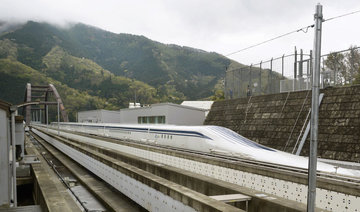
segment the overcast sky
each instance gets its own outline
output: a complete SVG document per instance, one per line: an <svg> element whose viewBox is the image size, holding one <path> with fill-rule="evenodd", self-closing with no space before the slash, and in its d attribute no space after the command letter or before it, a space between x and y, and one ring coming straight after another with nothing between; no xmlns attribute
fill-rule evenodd
<svg viewBox="0 0 360 212"><path fill-rule="evenodd" d="M359 0L323 0L319 1L307 0L202 0L127 0L63 0L59 1L41 0L2 0L0 8L0 19L8 21L24 21L28 20L43 21L64 25L69 22L80 22L98 27L116 33L127 33L146 36L151 39L164 43L188 46L226 55L235 51L279 35L314 23L313 16L316 4L320 2L323 6L323 11L325 19L360 9ZM270 58L292 53L295 45L307 52L313 47L313 28L307 33L300 32L252 49L230 56L230 58L245 64L257 63ZM345 49L352 45L360 46L360 13L323 23L322 53Z"/></svg>

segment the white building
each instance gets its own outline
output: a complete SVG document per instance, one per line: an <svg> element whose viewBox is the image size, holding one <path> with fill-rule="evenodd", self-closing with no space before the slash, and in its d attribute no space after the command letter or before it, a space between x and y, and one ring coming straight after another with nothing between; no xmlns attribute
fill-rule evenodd
<svg viewBox="0 0 360 212"><path fill-rule="evenodd" d="M160 103L144 107L136 108L128 108L120 110L120 123L133 124L160 124L183 125L203 125L206 115L205 117L206 110L198 108L170 103Z"/></svg>
<svg viewBox="0 0 360 212"><path fill-rule="evenodd" d="M100 109L101 110L96 110L84 111L78 112L77 117L78 122L82 122L99 123L119 123L120 121L120 112L118 111L112 111Z"/></svg>
<svg viewBox="0 0 360 212"><path fill-rule="evenodd" d="M186 106L188 106L202 109L206 110L205 115L206 117L209 112L214 101L183 101L181 104L181 105Z"/></svg>

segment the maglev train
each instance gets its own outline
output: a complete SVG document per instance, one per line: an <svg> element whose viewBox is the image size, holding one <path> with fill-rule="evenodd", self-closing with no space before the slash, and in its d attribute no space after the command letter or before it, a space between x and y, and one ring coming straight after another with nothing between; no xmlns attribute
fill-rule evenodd
<svg viewBox="0 0 360 212"><path fill-rule="evenodd" d="M207 125L201 126L187 126L165 125L147 125L143 124L139 125L112 124L100 123L73 123L69 122L57 124L56 122L51 124L51 128L58 128L76 132L80 132L122 139L131 140L175 147L209 153L213 153L231 155L242 158L260 161L294 167L308 169L308 158L291 154L261 145L248 139L225 127ZM325 172L343 175L360 177L360 171L336 167L336 166L320 162L317 162L317 170Z"/></svg>

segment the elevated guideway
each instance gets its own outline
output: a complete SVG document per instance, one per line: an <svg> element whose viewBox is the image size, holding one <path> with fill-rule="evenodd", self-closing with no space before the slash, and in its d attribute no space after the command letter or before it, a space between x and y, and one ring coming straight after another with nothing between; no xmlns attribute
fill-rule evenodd
<svg viewBox="0 0 360 212"><path fill-rule="evenodd" d="M247 160L219 155L211 155L178 149L147 145L140 143L130 142L90 135L78 134L37 127L41 133L49 133L48 137L59 140L61 148L67 148L61 151L68 153L74 150L81 152L89 157L90 167L94 160L113 168L122 163L136 167L156 175L159 179L155 177L156 182L165 180L174 183L178 186L180 185L200 194L204 199L194 199L207 204L213 201L217 202L221 195L229 195L224 199L230 200L230 194L240 194L250 198L246 200L239 198L233 205L246 211L246 202L250 211L277 211L281 210L290 211L306 211L307 179L307 174L306 170ZM360 207L360 198L359 179L348 177L323 173L318 173L317 203L318 211L358 211ZM159 191L173 198L168 202L175 203L179 197L179 191L181 195L180 201L180 208L195 200L188 201L189 195L184 199L181 192L189 193L186 189L181 191L166 188L166 192ZM123 171L122 173L138 181L144 182L140 173L136 174ZM117 178L113 177L105 176L110 182ZM148 173L141 173L148 176Z"/></svg>
<svg viewBox="0 0 360 212"><path fill-rule="evenodd" d="M153 211L244 211L240 209L217 200L163 178L114 158L109 155L102 154L87 147L80 145L75 142L69 142L68 139L62 139L56 136L52 137L38 131L34 130L37 135L61 151L65 153L71 158L88 169L106 182L114 188L127 196L148 210Z"/></svg>

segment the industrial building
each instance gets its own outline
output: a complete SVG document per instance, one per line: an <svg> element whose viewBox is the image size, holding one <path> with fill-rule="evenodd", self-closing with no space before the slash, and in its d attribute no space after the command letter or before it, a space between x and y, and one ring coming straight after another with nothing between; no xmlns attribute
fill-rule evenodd
<svg viewBox="0 0 360 212"><path fill-rule="evenodd" d="M0 156L0 194L1 192L0 199L0 205L10 205L10 201L11 197L10 198L11 182L11 178L10 180L11 175L9 163L10 162L9 157L10 142L7 141L10 140L9 130L10 132L10 122L9 124L10 109L9 111L10 104L7 103L0 100Z"/></svg>
<svg viewBox="0 0 360 212"><path fill-rule="evenodd" d="M212 105L213 101L184 101L181 105L170 103L162 103L149 105L141 107L137 103L129 104L129 108L122 109L119 111L112 111L100 109L101 110L91 110L78 112L77 117L77 122L98 123L113 123L136 124L162 124L185 125L202 125Z"/></svg>
<svg viewBox="0 0 360 212"><path fill-rule="evenodd" d="M203 125L206 115L205 117L206 110L198 108L170 103L160 103L138 108L128 108L120 110L120 123L135 124L161 124L184 125Z"/></svg>
<svg viewBox="0 0 360 212"><path fill-rule="evenodd" d="M184 101L180 104L184 106L188 106L202 109L206 110L205 115L206 117L209 112L213 103L215 102L213 101Z"/></svg>
<svg viewBox="0 0 360 212"><path fill-rule="evenodd" d="M23 116L17 115L17 107L1 100L0 101L0 211L7 211L5 209L1 210L1 207L9 207L17 204L17 182L21 185L24 181L16 177L29 177L30 173L29 167L27 163L27 157L24 156L24 133Z"/></svg>
<svg viewBox="0 0 360 212"><path fill-rule="evenodd" d="M112 111L100 109L101 110L94 110L84 111L78 112L77 117L77 121L80 122L100 123L119 123L120 121L120 112L118 111Z"/></svg>

